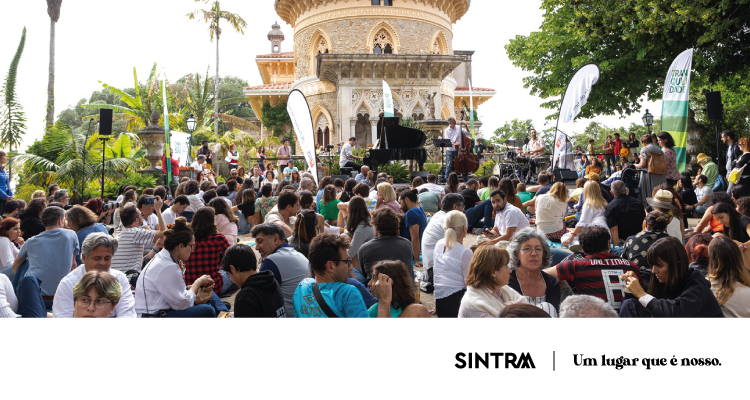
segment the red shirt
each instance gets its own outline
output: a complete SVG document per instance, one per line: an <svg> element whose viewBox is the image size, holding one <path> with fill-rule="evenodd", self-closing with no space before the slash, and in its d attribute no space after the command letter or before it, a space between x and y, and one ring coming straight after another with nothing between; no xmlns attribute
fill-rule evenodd
<svg viewBox="0 0 750 400"><path fill-rule="evenodd" d="M172 176L179 176L179 161L171 157L170 161L172 166ZM162 155L162 165L163 173L165 174L167 173L166 164L166 155Z"/></svg>
<svg viewBox="0 0 750 400"><path fill-rule="evenodd" d="M231 246L224 234L216 233L200 241L196 240L195 247L191 254L189 259L185 262L185 281L186 285L190 285L203 275L209 275L214 281L214 292L218 295L222 288L223 284L223 278L219 271L222 257L226 250Z"/></svg>
<svg viewBox="0 0 750 400"><path fill-rule="evenodd" d="M642 283L638 266L626 260L610 254L602 254L592 254L581 260L564 261L556 266L558 276L560 281L566 280L571 283L576 294L583 294L598 297L607 302L618 310L625 294L623 285L618 277L629 271L639 277L639 282Z"/></svg>
<svg viewBox="0 0 750 400"><path fill-rule="evenodd" d="M621 139L618 139L614 140L615 145L614 146L614 154L619 156L622 146L623 142L624 143Z"/></svg>

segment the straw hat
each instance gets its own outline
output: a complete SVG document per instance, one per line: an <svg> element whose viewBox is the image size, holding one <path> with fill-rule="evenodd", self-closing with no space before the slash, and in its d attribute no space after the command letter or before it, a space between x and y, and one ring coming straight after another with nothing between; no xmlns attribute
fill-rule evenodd
<svg viewBox="0 0 750 400"><path fill-rule="evenodd" d="M676 207L672 205L673 196L671 192L667 190L659 189L654 197L647 197L647 203L653 207L664 209L676 209Z"/></svg>
<svg viewBox="0 0 750 400"><path fill-rule="evenodd" d="M697 157L697 161L700 162L706 161L710 161L711 159L710 157L703 153L700 153Z"/></svg>
<svg viewBox="0 0 750 400"><path fill-rule="evenodd" d="M598 182L600 179L600 177L598 173L592 172L587 175L586 176L587 179Z"/></svg>

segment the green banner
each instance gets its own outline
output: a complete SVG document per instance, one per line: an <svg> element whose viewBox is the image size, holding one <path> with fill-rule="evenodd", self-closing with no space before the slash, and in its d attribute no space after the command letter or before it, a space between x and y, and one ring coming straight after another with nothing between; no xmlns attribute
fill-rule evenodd
<svg viewBox="0 0 750 400"><path fill-rule="evenodd" d="M687 159L686 147L687 143L687 129L689 106L689 94L691 70L693 49L688 49L675 58L670 67L665 81L662 108L661 129L671 135L675 143L675 148L677 167L681 173L685 170Z"/></svg>

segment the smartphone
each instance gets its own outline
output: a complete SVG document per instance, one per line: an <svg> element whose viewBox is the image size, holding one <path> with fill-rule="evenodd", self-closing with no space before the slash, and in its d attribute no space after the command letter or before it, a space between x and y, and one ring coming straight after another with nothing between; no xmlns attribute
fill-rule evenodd
<svg viewBox="0 0 750 400"><path fill-rule="evenodd" d="M154 205L156 200L156 197L154 196L150 196L145 199L145 205Z"/></svg>

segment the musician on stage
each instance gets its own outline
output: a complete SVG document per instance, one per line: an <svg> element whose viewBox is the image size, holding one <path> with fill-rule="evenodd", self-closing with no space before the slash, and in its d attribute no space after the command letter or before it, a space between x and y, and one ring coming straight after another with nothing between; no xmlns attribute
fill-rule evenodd
<svg viewBox="0 0 750 400"><path fill-rule="evenodd" d="M357 141L356 137L351 137L348 142L341 147L340 158L340 167L351 167L353 170L360 171L362 166L354 162L355 159L362 160L362 157L357 157L352 154L352 150L354 146L356 146Z"/></svg>
<svg viewBox="0 0 750 400"><path fill-rule="evenodd" d="M475 153L480 161L483 161L484 155L488 150L487 146L484 145L481 138L476 138Z"/></svg>
<svg viewBox="0 0 750 400"><path fill-rule="evenodd" d="M531 129L529 132L531 138L527 146L528 151L523 154L528 155L530 159L529 165L531 174L536 175L537 164L533 157L544 156L545 150L545 144L541 137L537 137L537 133L535 129Z"/></svg>
<svg viewBox="0 0 750 400"><path fill-rule="evenodd" d="M461 134L469 135L469 132L466 128L465 122L461 121L461 129L456 128L456 119L453 117L448 118L449 126L445 131L445 138L450 140L454 148L448 148L446 152L446 160L445 179L447 180L453 166L453 161L458 155L458 151L456 150L461 144L462 139ZM465 182L468 178L467 173L462 175Z"/></svg>

